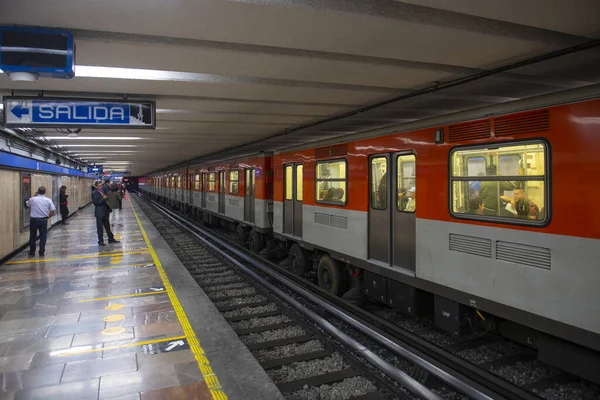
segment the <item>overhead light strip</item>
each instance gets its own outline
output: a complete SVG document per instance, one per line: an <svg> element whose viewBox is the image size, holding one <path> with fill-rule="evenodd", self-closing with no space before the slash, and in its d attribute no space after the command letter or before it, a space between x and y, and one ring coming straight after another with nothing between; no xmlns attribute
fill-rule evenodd
<svg viewBox="0 0 600 400"><path fill-rule="evenodd" d="M53 140L142 140L147 138L139 137L132 137L122 136L117 137L95 136L78 136L74 137L62 136L44 136L48 139Z"/></svg>
<svg viewBox="0 0 600 400"><path fill-rule="evenodd" d="M112 144L62 144L59 146L64 147L122 147L137 147L137 145L132 145Z"/></svg>

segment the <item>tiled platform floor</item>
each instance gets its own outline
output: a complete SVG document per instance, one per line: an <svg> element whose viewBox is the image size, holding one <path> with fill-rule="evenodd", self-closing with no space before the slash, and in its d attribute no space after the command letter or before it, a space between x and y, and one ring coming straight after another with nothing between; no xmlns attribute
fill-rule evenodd
<svg viewBox="0 0 600 400"><path fill-rule="evenodd" d="M144 399L174 399L259 398L261 390L271 394L274 386L267 378L260 386L246 390L240 380L233 368L226 360L220 360L219 352L206 353L210 362L216 361L221 375L215 369L217 384L213 383L210 366L206 382L189 344L190 334L185 335L169 294L133 212L134 202L124 201L123 210L113 212L111 219L116 237L121 243L98 247L92 206L80 211L69 226L59 227L49 233L45 258L29 258L26 250L0 268L0 399ZM217 333L228 328L217 312L216 327L193 318L192 328L206 332L205 325L210 325ZM172 253L166 264L157 248L158 259L167 271L174 264L184 269ZM155 230L148 235L151 244L163 249L166 244ZM223 350L224 358L230 348L242 345L232 342ZM199 308L210 311L212 305L204 304ZM141 219L146 219L140 209L135 206ZM143 224L153 230L152 225L146 220ZM188 299L182 304L196 305ZM258 365L250 363L250 369L256 369ZM262 398L280 398L275 390L273 397Z"/></svg>

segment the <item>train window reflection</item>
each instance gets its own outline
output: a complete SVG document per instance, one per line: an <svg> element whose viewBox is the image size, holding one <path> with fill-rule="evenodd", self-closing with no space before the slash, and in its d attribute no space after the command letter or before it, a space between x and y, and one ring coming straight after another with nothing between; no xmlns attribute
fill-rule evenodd
<svg viewBox="0 0 600 400"><path fill-rule="evenodd" d="M549 178L545 172L547 157L546 145L542 142L530 142L526 144L511 143L485 148L455 148L451 155L452 174L451 179L451 206L453 214L469 218L488 219L493 221L541 225L548 217L547 212L548 208L547 187ZM480 167L474 167L482 162L473 160L482 160L486 172L481 174Z"/></svg>
<svg viewBox="0 0 600 400"><path fill-rule="evenodd" d="M229 193L233 195L237 195L239 192L239 182L238 184L239 172L236 170L232 171L230 171L229 176Z"/></svg>
<svg viewBox="0 0 600 400"><path fill-rule="evenodd" d="M415 156L411 154L412 155L402 155L397 157L397 185L396 189L397 195L397 207L398 211L411 212L416 212L416 181Z"/></svg>
<svg viewBox="0 0 600 400"><path fill-rule="evenodd" d="M215 172L211 172L210 174L209 172L208 183L208 192L215 192L216 190L216 174Z"/></svg>
<svg viewBox="0 0 600 400"><path fill-rule="evenodd" d="M385 210L387 207L388 192L387 185L387 157L375 157L371 159L371 209Z"/></svg>
<svg viewBox="0 0 600 400"><path fill-rule="evenodd" d="M298 201L302 201L303 199L303 165L299 164L300 165L296 165L296 200Z"/></svg>
<svg viewBox="0 0 600 400"><path fill-rule="evenodd" d="M286 167L285 165L285 200L292 200L293 198L293 170L291 165L287 165Z"/></svg>
<svg viewBox="0 0 600 400"><path fill-rule="evenodd" d="M316 202L337 205L346 205L347 194L346 160L337 160L333 161L325 161L317 162L315 174L316 196Z"/></svg>

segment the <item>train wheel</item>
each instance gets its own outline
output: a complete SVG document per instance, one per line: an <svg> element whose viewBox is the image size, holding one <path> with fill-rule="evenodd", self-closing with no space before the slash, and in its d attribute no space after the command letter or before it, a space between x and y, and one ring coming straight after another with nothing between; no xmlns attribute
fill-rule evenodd
<svg viewBox="0 0 600 400"><path fill-rule="evenodd" d="M298 276L302 277L310 270L311 264L311 260L303 250L295 243L291 248L288 255L289 265L289 271Z"/></svg>
<svg viewBox="0 0 600 400"><path fill-rule="evenodd" d="M242 225L238 225L236 229L236 241L240 244L244 246L246 246L248 239L248 234L246 230Z"/></svg>
<svg viewBox="0 0 600 400"><path fill-rule="evenodd" d="M265 242L262 234L254 230L252 230L249 237L249 249L253 252L257 254L261 252L264 248L265 246Z"/></svg>
<svg viewBox="0 0 600 400"><path fill-rule="evenodd" d="M335 295L338 296L345 292L347 284L347 277L339 263L331 258L331 257L327 255L320 258L318 269L318 281L319 285L322 289L326 290Z"/></svg>

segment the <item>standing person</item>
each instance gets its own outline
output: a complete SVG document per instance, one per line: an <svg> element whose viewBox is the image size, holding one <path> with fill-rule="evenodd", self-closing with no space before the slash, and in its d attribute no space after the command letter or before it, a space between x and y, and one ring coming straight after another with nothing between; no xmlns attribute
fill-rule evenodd
<svg viewBox="0 0 600 400"><path fill-rule="evenodd" d="M414 212L416 209L416 187L412 187L408 192L409 198L404 210L407 211Z"/></svg>
<svg viewBox="0 0 600 400"><path fill-rule="evenodd" d="M124 187L121 181L120 183L119 181L118 185L119 195L120 193L119 200L119 210L122 210L122 200L125 194L124 191Z"/></svg>
<svg viewBox="0 0 600 400"><path fill-rule="evenodd" d="M116 210L118 207L120 210L121 198L121 193L116 183L114 183L110 185L110 191L107 197L106 202L106 203L111 210ZM114 219L113 217L113 221L114 223Z"/></svg>
<svg viewBox="0 0 600 400"><path fill-rule="evenodd" d="M105 246L103 235L103 226L106 230L109 243L119 243L119 241L115 240L110 228L109 215L111 211L106 202L108 196L103 193L103 186L102 181L95 181L96 190L92 194L92 200L94 204L98 238L98 244L101 246Z"/></svg>
<svg viewBox="0 0 600 400"><path fill-rule="evenodd" d="M26 204L30 209L30 235L29 242L30 250L28 254L30 256L34 256L36 248L36 240L37 232L39 231L40 238L39 249L39 256L44 257L47 234L47 219L56 214L56 209L51 199L50 199L45 196L46 190L45 186L41 186L36 193L36 196L29 199Z"/></svg>
<svg viewBox="0 0 600 400"><path fill-rule="evenodd" d="M66 194L66 189L68 188L64 185L60 187L59 194L59 207L61 215L63 225L69 225L68 221L67 220L69 213L68 204L68 200L69 195Z"/></svg>
<svg viewBox="0 0 600 400"><path fill-rule="evenodd" d="M102 186L102 192L106 195L108 195L110 191L110 178L107 178Z"/></svg>

